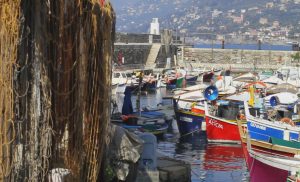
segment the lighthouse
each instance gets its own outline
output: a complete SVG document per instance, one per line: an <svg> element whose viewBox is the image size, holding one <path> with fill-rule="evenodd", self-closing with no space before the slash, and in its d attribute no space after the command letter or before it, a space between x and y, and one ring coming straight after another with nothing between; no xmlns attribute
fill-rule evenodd
<svg viewBox="0 0 300 182"><path fill-rule="evenodd" d="M159 25L158 18L153 18L151 23L150 26L150 34L157 35L161 34L160 33L159 29Z"/></svg>

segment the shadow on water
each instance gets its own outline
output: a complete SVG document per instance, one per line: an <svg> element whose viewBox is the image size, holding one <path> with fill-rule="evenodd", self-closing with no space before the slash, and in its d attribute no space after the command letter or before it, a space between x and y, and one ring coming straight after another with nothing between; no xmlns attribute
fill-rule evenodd
<svg viewBox="0 0 300 182"><path fill-rule="evenodd" d="M248 181L248 175L247 168L245 163L242 149L241 145L235 144L215 144L207 143L206 135L203 131L199 134L186 136L187 137L181 137L177 135L168 134L164 140L159 141L158 146L159 150L170 157L171 157L185 161L191 164L192 177L192 181L195 182L201 181L208 182L222 182L226 181L235 182Z"/></svg>

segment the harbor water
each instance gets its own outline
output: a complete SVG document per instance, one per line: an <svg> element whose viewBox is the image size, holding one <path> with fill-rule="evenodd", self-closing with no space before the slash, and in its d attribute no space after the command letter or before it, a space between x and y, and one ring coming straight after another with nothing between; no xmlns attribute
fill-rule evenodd
<svg viewBox="0 0 300 182"><path fill-rule="evenodd" d="M237 144L212 144L207 142L205 131L198 134L183 136L182 137L177 133L172 132L165 135L166 136L158 141L158 151L169 157L185 161L191 164L192 182L237 182L248 181L249 177L246 164L245 162L241 145ZM158 108L162 105L172 105L172 101L167 99L163 99L163 97L173 94L164 88L156 89L156 92L145 92L141 94L141 108L153 109ZM119 111L122 111L122 104L124 96L123 94L117 94L115 98L118 104ZM132 95L132 103L135 111L136 109L136 104L137 95Z"/></svg>

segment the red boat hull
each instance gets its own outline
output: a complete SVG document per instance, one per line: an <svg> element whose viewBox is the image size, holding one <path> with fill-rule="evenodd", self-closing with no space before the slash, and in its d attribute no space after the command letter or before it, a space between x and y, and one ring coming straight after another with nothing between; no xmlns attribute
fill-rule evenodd
<svg viewBox="0 0 300 182"><path fill-rule="evenodd" d="M288 171L282 170L263 163L256 159L251 157L248 152L246 143L242 143L243 150L245 158L249 172L250 176L250 182L285 182L288 176ZM256 148L258 147L256 147L252 145L252 147ZM281 152L277 154L284 154ZM290 154L285 154L288 156L290 156Z"/></svg>
<svg viewBox="0 0 300 182"><path fill-rule="evenodd" d="M237 123L236 122L232 122L220 119L216 118L218 117L206 116L205 121L206 121L206 125L207 139L210 141L216 142L233 143L240 143L241 139L240 140L240 135L238 130Z"/></svg>

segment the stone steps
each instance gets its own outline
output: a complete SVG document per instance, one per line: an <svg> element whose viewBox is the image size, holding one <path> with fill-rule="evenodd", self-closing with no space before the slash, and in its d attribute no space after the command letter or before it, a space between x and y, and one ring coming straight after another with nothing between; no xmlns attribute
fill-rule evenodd
<svg viewBox="0 0 300 182"><path fill-rule="evenodd" d="M156 59L160 50L161 46L161 44L152 44L152 46L150 50L150 52L147 59L145 67L148 68L155 68L156 66Z"/></svg>

